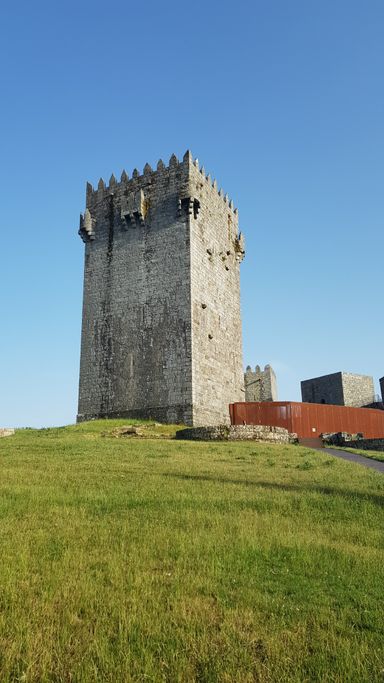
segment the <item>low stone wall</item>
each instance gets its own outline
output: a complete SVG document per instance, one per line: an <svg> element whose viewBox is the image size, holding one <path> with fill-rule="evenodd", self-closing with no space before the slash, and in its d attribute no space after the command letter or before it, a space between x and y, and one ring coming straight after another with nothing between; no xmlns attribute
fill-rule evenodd
<svg viewBox="0 0 384 683"><path fill-rule="evenodd" d="M354 448L365 450L384 451L384 438L380 439L361 439L353 441L348 441L343 444L347 447Z"/></svg>
<svg viewBox="0 0 384 683"><path fill-rule="evenodd" d="M0 428L0 438L3 437L5 437L13 435L15 433L15 429L9 428Z"/></svg>
<svg viewBox="0 0 384 683"><path fill-rule="evenodd" d="M346 443L357 441L363 439L363 434L361 433L352 434L345 432L338 432L334 433L322 433L320 436L324 444L331 445L341 446L346 445Z"/></svg>
<svg viewBox="0 0 384 683"><path fill-rule="evenodd" d="M321 437L325 445L335 445L341 447L346 446L344 447L355 448L365 450L371 450L384 451L384 438L368 439L364 439L362 434L351 434L344 432L339 432L337 433L332 433L322 434Z"/></svg>
<svg viewBox="0 0 384 683"><path fill-rule="evenodd" d="M214 441L240 441L247 440L278 443L288 443L297 441L297 436L289 433L286 429L272 426L252 425L227 426L225 425L213 426L191 428L180 430L176 433L176 439L189 440Z"/></svg>

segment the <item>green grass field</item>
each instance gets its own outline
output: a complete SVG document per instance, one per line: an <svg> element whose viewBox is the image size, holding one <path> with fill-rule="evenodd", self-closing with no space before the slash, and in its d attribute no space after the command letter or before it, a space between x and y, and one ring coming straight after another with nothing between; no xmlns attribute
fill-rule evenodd
<svg viewBox="0 0 384 683"><path fill-rule="evenodd" d="M343 447L341 447L341 450L347 451L352 453L356 453L365 457L366 457L383 462L384 460L384 452L378 451L374 451L362 449ZM333 445L332 448L334 448Z"/></svg>
<svg viewBox="0 0 384 683"><path fill-rule="evenodd" d="M376 472L302 447L264 445L252 443L189 443L167 439L177 428L149 426L145 433L152 438L114 438L113 428L128 421L101 421L73 427L37 431L24 429L0 442L0 681L33 683L128 682L314 682L384 681L383 544L384 515L383 510L384 477Z"/></svg>

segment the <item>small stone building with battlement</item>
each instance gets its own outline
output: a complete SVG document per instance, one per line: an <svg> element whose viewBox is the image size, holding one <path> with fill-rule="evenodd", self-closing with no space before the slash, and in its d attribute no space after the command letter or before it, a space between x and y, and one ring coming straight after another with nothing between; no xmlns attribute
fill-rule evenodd
<svg viewBox="0 0 384 683"><path fill-rule="evenodd" d="M249 364L244 375L245 389L245 402L257 402L278 401L276 376L272 366L266 365L263 371L258 364L256 367L254 372Z"/></svg>
<svg viewBox="0 0 384 683"><path fill-rule="evenodd" d="M160 160L155 171L146 163L142 174L135 169L130 179L124 170L118 183L112 174L108 186L101 179L96 189L87 184L85 213L81 215L79 233L85 244L85 260L78 421L101 417L149 418L164 422L193 425L229 423L229 403L244 400L244 384L240 303L240 264L244 256L244 242L238 228L238 212L232 203L188 151L181 162L172 154L168 167Z"/></svg>
<svg viewBox="0 0 384 683"><path fill-rule="evenodd" d="M306 380L301 382L302 401L308 403L326 404L356 407L361 407L371 405L375 400L374 383L372 377L368 376L342 372L339 372Z"/></svg>

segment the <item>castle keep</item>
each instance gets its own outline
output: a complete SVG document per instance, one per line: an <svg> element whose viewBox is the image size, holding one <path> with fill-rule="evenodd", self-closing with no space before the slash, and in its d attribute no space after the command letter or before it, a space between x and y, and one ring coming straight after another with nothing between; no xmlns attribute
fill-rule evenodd
<svg viewBox="0 0 384 683"><path fill-rule="evenodd" d="M228 404L244 400L240 303L240 263L244 255L243 239L238 230L238 214L232 203L187 151L181 163L173 154L167 168L160 160L155 171L147 164L142 175L135 169L130 180L124 171L118 183L112 174L108 187L101 179L95 191L88 182L85 213L81 216L79 233L85 243L84 287L78 421L99 417L122 417L145 418L196 425L229 422Z"/></svg>

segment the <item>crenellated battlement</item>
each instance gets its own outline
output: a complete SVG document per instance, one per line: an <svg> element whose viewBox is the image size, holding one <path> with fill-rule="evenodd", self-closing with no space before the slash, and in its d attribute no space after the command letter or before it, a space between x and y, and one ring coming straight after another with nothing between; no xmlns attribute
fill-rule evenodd
<svg viewBox="0 0 384 683"><path fill-rule="evenodd" d="M249 364L244 374L245 386L245 400L252 402L277 401L277 384L275 372L271 366L267 364L262 371L259 365L256 365L254 372Z"/></svg>
<svg viewBox="0 0 384 683"><path fill-rule="evenodd" d="M187 150L180 162L174 153L172 154L167 165L160 158L154 170L148 162L144 166L142 173L136 168L133 169L131 178L124 168L121 174L119 183L113 173L110 178L108 184L100 177L96 189L88 181L86 187L87 207L88 207L101 197L126 190L132 189L136 189L139 184L145 186L156 181L156 179L159 175L180 173L181 177L185 172L185 177L188 177L188 172L195 168L199 174L199 178L205 182L215 192L222 198L224 204L236 215L239 211L234 206L232 199L221 189L223 188L218 189L217 181L211 178L210 174L206 174L204 166L200 166L197 158L194 159L190 150Z"/></svg>

